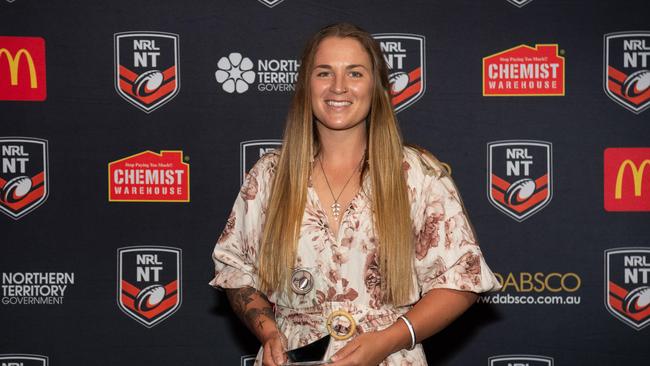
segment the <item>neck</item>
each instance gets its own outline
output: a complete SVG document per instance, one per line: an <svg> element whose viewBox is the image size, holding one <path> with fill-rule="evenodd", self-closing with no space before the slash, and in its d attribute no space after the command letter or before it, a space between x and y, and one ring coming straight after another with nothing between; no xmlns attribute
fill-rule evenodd
<svg viewBox="0 0 650 366"><path fill-rule="evenodd" d="M357 165L365 152L367 139L366 128L366 121L352 128L344 130L334 130L323 127L320 123L317 123L320 145L319 155L321 160L327 165L333 167L339 167L353 165Z"/></svg>

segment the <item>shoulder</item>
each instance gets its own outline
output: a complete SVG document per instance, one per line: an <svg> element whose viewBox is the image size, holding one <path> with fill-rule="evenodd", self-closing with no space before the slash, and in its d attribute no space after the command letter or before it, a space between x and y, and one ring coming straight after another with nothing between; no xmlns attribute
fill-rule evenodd
<svg viewBox="0 0 650 366"><path fill-rule="evenodd" d="M424 176L439 178L449 175L448 168L431 153L425 149L415 145L405 145L403 149L405 169L409 170L409 175Z"/></svg>

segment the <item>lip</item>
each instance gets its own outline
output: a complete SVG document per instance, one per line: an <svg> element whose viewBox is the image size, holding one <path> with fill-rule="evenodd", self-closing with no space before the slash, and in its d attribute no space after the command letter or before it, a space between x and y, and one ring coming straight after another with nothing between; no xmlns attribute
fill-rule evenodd
<svg viewBox="0 0 650 366"><path fill-rule="evenodd" d="M327 106L331 108L342 108L350 106L354 103L348 100L340 100L328 99L324 101Z"/></svg>

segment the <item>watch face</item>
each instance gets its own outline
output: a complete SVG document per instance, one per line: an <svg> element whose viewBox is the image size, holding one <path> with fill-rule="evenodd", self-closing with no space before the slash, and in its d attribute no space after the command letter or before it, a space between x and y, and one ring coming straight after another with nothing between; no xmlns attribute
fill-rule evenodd
<svg viewBox="0 0 650 366"><path fill-rule="evenodd" d="M284 365L318 365L330 363L330 361L323 361L326 352L330 341L330 336L328 335L314 342L302 347L287 351L288 362Z"/></svg>

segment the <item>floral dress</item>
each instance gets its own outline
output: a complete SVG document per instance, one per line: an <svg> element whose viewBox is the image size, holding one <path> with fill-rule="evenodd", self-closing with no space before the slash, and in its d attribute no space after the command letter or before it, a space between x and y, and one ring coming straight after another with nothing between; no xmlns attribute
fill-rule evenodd
<svg viewBox="0 0 650 366"><path fill-rule="evenodd" d="M331 312L342 310L352 316L356 327L355 334L387 328L431 289L442 288L470 291L478 293L497 289L499 284L485 261L463 207L461 199L451 179L441 166L419 151L405 146L403 165L407 179L414 233L414 273L409 305L397 307L382 303L381 276L378 270L377 243L373 228L369 177L364 178L361 188L342 215L337 237L328 226L326 215L313 188L309 187L299 240L296 267L308 272L313 280L309 290L306 294L267 293L269 301L274 304L277 327L287 337L289 349L301 347L330 333L326 324ZM221 288L238 288L248 286L259 289L257 274L257 256L270 193L270 184L279 157L278 153L268 153L261 158L249 172L237 198L224 230L214 249L215 276L210 285ZM419 343L413 351L404 350L391 354L381 365L426 365L426 358ZM345 333L351 326L345 316L332 319L331 328ZM332 339L326 355L327 359L354 337L344 340ZM262 353L262 348L256 357L256 365L261 365Z"/></svg>

